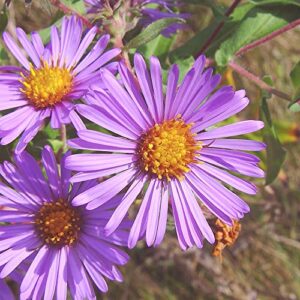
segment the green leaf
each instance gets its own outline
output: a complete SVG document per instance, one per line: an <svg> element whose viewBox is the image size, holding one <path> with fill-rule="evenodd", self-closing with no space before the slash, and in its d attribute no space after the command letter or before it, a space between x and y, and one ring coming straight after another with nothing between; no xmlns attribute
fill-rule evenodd
<svg viewBox="0 0 300 300"><path fill-rule="evenodd" d="M293 103L289 106L289 109L293 112L300 112L300 98L298 99Z"/></svg>
<svg viewBox="0 0 300 300"><path fill-rule="evenodd" d="M261 79L270 86L271 86L275 85L273 84L273 80L271 76L270 75L266 75ZM272 97L272 94L269 92L265 90L262 90L262 94L263 98L268 99Z"/></svg>
<svg viewBox="0 0 300 300"><path fill-rule="evenodd" d="M175 39L175 35L174 34L171 38L167 38L162 35L160 35L148 43L142 46L138 49L138 52L142 53L144 57L150 58L149 57L151 56L155 56L160 57L161 63L163 59L164 60L170 49Z"/></svg>
<svg viewBox="0 0 300 300"><path fill-rule="evenodd" d="M7 63L9 59L8 55L7 54L7 53L4 48L0 45L0 65L2 65L7 64Z"/></svg>
<svg viewBox="0 0 300 300"><path fill-rule="evenodd" d="M290 75L294 89L295 89L296 94L300 93L300 60L294 67L290 73Z"/></svg>
<svg viewBox="0 0 300 300"><path fill-rule="evenodd" d="M266 163L267 167L266 178L266 185L271 184L276 178L278 174L285 159L286 153L285 149L282 146L279 140L275 129L273 125L266 98L263 98L261 106L261 118L264 122L265 126L263 130L263 139L267 146L267 154Z"/></svg>
<svg viewBox="0 0 300 300"><path fill-rule="evenodd" d="M245 17L235 29L228 39L221 45L220 49L216 52L215 57L217 64L221 66L225 66L235 53L244 46L269 34L283 27L300 16L300 8L297 6L288 5L286 6L273 6L267 7L257 6L250 10Z"/></svg>
<svg viewBox="0 0 300 300"><path fill-rule="evenodd" d="M9 161L11 158L10 149L9 151L9 146L5 146L1 145L0 150L0 163L1 163L5 161Z"/></svg>
<svg viewBox="0 0 300 300"><path fill-rule="evenodd" d="M62 141L60 140L55 140L57 139L53 140L49 139L48 142L50 144L54 151L54 153L56 153L61 149L62 149L64 145Z"/></svg>
<svg viewBox="0 0 300 300"><path fill-rule="evenodd" d="M211 24L196 34L193 38L188 41L182 46L174 50L170 54L170 58L172 62L180 58L186 58L198 54L200 50L216 28L224 19L225 23L221 30L210 46L207 52L208 56L213 56L213 55L223 41L230 37L231 33L235 31L236 27L238 27L240 23L247 14L254 6L251 4L246 4L237 7L234 11L232 15L228 18L223 15L216 18L214 20Z"/></svg>
<svg viewBox="0 0 300 300"><path fill-rule="evenodd" d="M50 39L51 26L43 29L38 32L41 37L42 40L44 44L48 43ZM62 19L60 19L53 24L54 25L58 27L60 27Z"/></svg>
<svg viewBox="0 0 300 300"><path fill-rule="evenodd" d="M63 0L62 2L73 10L77 11L78 13L83 14L86 12L86 8L83 0Z"/></svg>
<svg viewBox="0 0 300 300"><path fill-rule="evenodd" d="M294 102L289 105L289 109L294 112L299 112L300 110L300 60L294 67L290 73L290 77L294 88L294 98L293 96Z"/></svg>
<svg viewBox="0 0 300 300"><path fill-rule="evenodd" d="M183 23L186 21L180 18L165 18L157 21L156 21L148 26L138 35L130 41L128 43L126 46L127 49L136 48L138 48L146 44L154 39L165 29L170 25L174 23Z"/></svg>
<svg viewBox="0 0 300 300"><path fill-rule="evenodd" d="M190 58L182 59L174 62L178 65L179 69L179 81L183 81L182 80L186 74L191 68L193 65L195 61L193 57L188 57Z"/></svg>
<svg viewBox="0 0 300 300"><path fill-rule="evenodd" d="M5 30L8 23L8 17L7 12L5 4L0 12L0 32L3 32Z"/></svg>
<svg viewBox="0 0 300 300"><path fill-rule="evenodd" d="M51 124L46 124L48 125L43 128L43 133L46 134L47 137L52 140L59 138L60 134L60 131L52 128L50 125Z"/></svg>
<svg viewBox="0 0 300 300"><path fill-rule="evenodd" d="M261 5L290 5L288 4L299 6L300 8L300 2L296 0L250 0L248 1L258 6Z"/></svg>

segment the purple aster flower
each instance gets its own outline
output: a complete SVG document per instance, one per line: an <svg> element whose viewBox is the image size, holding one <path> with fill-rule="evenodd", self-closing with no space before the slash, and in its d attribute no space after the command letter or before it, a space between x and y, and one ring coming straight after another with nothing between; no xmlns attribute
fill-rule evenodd
<svg viewBox="0 0 300 300"><path fill-rule="evenodd" d="M148 246L160 244L166 229L168 208L170 202L180 245L184 250L194 245L202 248L203 237L213 244L214 236L201 210L200 203L208 208L211 212L228 225L244 216L249 210L248 205L222 183L249 194L256 194L256 187L251 183L231 173L255 177L263 177L264 173L257 165L259 161L258 157L242 151L260 151L266 146L262 143L253 140L230 138L260 130L264 124L260 121L243 121L215 128L211 127L243 110L249 103L243 90L234 92L231 86L222 87L213 93L220 81L220 75L213 75L213 69L204 70L205 56L199 57L179 85L179 72L177 64L172 66L168 76L166 93L163 93L162 72L159 60L153 56L150 60L150 74L144 60L139 53L133 58L137 80L124 65L120 64L119 71L123 86L108 71L102 70L102 77L106 90L93 85L87 97L88 105L82 104L78 105L78 112L84 117L114 133L114 136L91 130L78 130L78 138L68 141L72 148L91 150L105 153L89 153L70 155L66 161L66 167L79 172L71 178L74 183L102 176L113 176L75 197L72 201L74 206L87 204L87 209L94 209L103 205L113 196L125 189L128 189L105 228L108 236L116 230L131 205L138 198L143 200L129 234L128 247L133 248L140 237L145 237Z"/></svg>
<svg viewBox="0 0 300 300"><path fill-rule="evenodd" d="M113 280L122 281L122 275L115 266L125 264L128 260L127 254L120 249L118 245L127 245L129 221L125 220L114 234L109 237L104 236L104 227L113 213L112 208L120 203L121 197L115 197L104 205L92 211L88 210L83 206L75 208L72 204L73 198L97 184L95 180L87 181L82 184L75 184L71 187L69 183L70 173L65 167L65 161L69 154L63 155L59 172L54 154L50 147L45 146L42 153L42 163L44 167L44 173L34 158L25 151L15 157L16 166L6 161L0 167L0 173L5 183L0 183L1 204L10 209L0 211L0 222L6 222L0 226L0 267L3 267L0 273L0 277L4 278L12 272L23 262L29 265L20 287L20 299L52 299L55 294L57 299L66 299L68 286L73 299L95 299L93 283L103 292L107 292L107 285L104 277Z"/></svg>
<svg viewBox="0 0 300 300"><path fill-rule="evenodd" d="M87 49L93 40L97 32L96 26L82 36L83 29L81 21L74 17L69 18L65 17L62 21L61 33L54 25L51 29L50 43L45 47L38 33L32 32L30 41L22 28L17 28L17 37L24 50L28 55L29 59L25 56L20 48L8 33L3 33L3 40L10 51L20 63L22 67L9 66L0 68L0 111L15 109L0 118L0 137L2 146L8 144L21 135L19 142L16 148L17 153L21 152L37 133L46 118L50 118L51 128L59 128L64 124L72 122L77 129L83 126L77 114L73 110L74 105L73 100L78 99L84 95L89 85L94 80L99 80L95 73L109 61L120 53L120 49L114 49L103 53L109 41L109 35L102 36L89 53L85 55Z"/></svg>

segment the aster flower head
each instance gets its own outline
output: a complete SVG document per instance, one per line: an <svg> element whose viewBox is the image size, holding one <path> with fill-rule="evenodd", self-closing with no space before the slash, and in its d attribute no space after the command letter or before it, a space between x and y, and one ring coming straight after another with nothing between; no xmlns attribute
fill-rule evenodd
<svg viewBox="0 0 300 300"><path fill-rule="evenodd" d="M74 17L69 18L64 17L62 21L61 32L53 25L51 29L50 43L44 46L39 33L33 32L30 40L21 28L17 28L17 37L23 49L19 47L8 33L3 33L3 40L9 50L21 65L21 67L9 66L0 68L0 96L1 100L0 111L13 110L0 118L0 138L2 146L8 144L21 136L16 149L17 153L21 152L37 133L46 118L50 118L51 128L59 128L64 124L72 123L77 127L83 126L77 114L73 111L74 105L73 101L83 96L92 80L97 80L96 72L119 53L120 49L113 49L103 53L109 41L109 35L102 36L88 54L86 54L88 48L96 36L97 31L96 27L91 29L82 37L83 30L81 21ZM28 58L23 54L23 50L27 53Z"/></svg>
<svg viewBox="0 0 300 300"><path fill-rule="evenodd" d="M115 197L100 208L92 211L87 210L84 206L75 208L72 204L72 198L97 184L95 180L87 181L82 184L75 184L71 187L69 182L70 172L65 167L65 160L70 153L66 153L62 158L59 171L54 154L50 147L46 146L42 153L43 171L33 157L25 151L15 157L16 165L5 161L1 166L0 173L4 182L0 184L1 204L8 209L0 211L0 220L1 224L0 229L0 277L4 278L12 273L23 261L28 267L20 286L20 299L52 299L55 295L56 299L67 299L67 288L74 299L96 299L93 284L102 292L107 292L107 284L104 278L118 281L122 281L122 276L116 266L125 264L128 260L127 254L117 247L127 243L129 222L125 220L114 234L109 237L104 236L104 226L112 214L112 208L120 203L121 197Z"/></svg>
<svg viewBox="0 0 300 300"><path fill-rule="evenodd" d="M256 189L253 184L236 176L238 174L255 177L263 177L264 173L257 165L259 161L257 157L244 151L258 151L264 149L264 144L256 141L231 138L261 129L264 124L260 121L243 121L215 128L210 127L240 112L249 102L243 90L235 91L229 86L222 87L214 92L220 81L220 75L213 75L212 69L204 70L205 56L199 57L179 85L179 69L175 64L170 69L167 82L166 93L163 93L162 72L159 60L153 56L150 60L150 73L141 55L137 54L133 59L137 80L124 65L120 64L119 70L122 86L108 71L102 70L102 77L106 90L93 85L87 97L88 105L78 105L78 112L86 118L114 133L114 136L91 130L78 130L78 138L69 141L69 145L74 148L92 150L100 153L75 154L67 158L66 167L79 172L70 179L77 182L102 176L113 176L74 198L72 202L74 206L87 204L87 209L94 209L103 205L113 196L125 189L128 189L105 228L108 235L115 231L129 208L137 198L142 199L141 205L130 231L128 243L129 248L134 247L140 237L145 237L148 245L159 245L165 233L169 205L171 207L180 246L185 249L194 245L202 248L203 237L213 244L214 236L202 212L201 205L205 206L215 215L226 224L231 225L249 211L248 205L220 182L249 194L256 194Z"/></svg>

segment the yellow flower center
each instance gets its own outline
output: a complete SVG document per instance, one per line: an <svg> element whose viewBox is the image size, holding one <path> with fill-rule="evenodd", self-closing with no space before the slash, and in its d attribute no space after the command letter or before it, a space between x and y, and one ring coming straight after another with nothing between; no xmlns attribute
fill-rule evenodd
<svg viewBox="0 0 300 300"><path fill-rule="evenodd" d="M42 67L38 69L30 68L30 73L26 77L22 72L21 75L23 78L21 81L23 85L20 91L25 94L27 98L35 107L40 109L53 106L58 103L60 103L67 94L71 91L73 83L73 77L70 72L67 68L54 67L50 66L44 61Z"/></svg>
<svg viewBox="0 0 300 300"><path fill-rule="evenodd" d="M183 178L184 173L190 170L188 165L191 163L196 162L195 158L195 154L197 150L201 149L201 145L194 139L194 135L191 131L192 124L186 124L179 116L172 120L165 121L161 124L157 124L141 137L140 143L137 151L140 158L140 162L143 169L146 171L156 175L160 179L166 178L168 180L175 177L179 179Z"/></svg>
<svg viewBox="0 0 300 300"><path fill-rule="evenodd" d="M38 212L35 217L35 224L40 236L46 244L53 245L62 246L67 245L71 245L77 240L80 230L80 216L78 212L74 208L69 205L67 201L60 200L53 202L45 202Z"/></svg>

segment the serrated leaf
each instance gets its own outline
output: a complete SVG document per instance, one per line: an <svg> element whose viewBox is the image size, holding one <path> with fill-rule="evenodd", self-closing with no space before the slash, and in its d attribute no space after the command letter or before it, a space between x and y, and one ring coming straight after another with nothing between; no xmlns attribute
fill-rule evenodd
<svg viewBox="0 0 300 300"><path fill-rule="evenodd" d="M286 6L271 6L269 7L257 6L251 9L239 25L235 27L235 30L225 42L223 42L220 48L215 55L215 59L218 65L225 66L238 50L244 46L269 34L281 28L294 20L299 18L300 14L300 8L297 6L288 5Z"/></svg>
<svg viewBox="0 0 300 300"><path fill-rule="evenodd" d="M172 24L177 23L183 23L186 21L180 18L165 18L154 22L145 28L141 33L131 40L130 40L126 46L127 49L136 48L138 48L142 46L156 38L162 31Z"/></svg>
<svg viewBox="0 0 300 300"><path fill-rule="evenodd" d="M283 163L285 159L286 153L285 149L282 146L278 138L275 128L274 128L266 99L263 98L260 111L261 113L261 118L265 124L263 131L263 139L267 146L267 154L266 163L267 167L266 178L266 185L271 184L277 177Z"/></svg>

